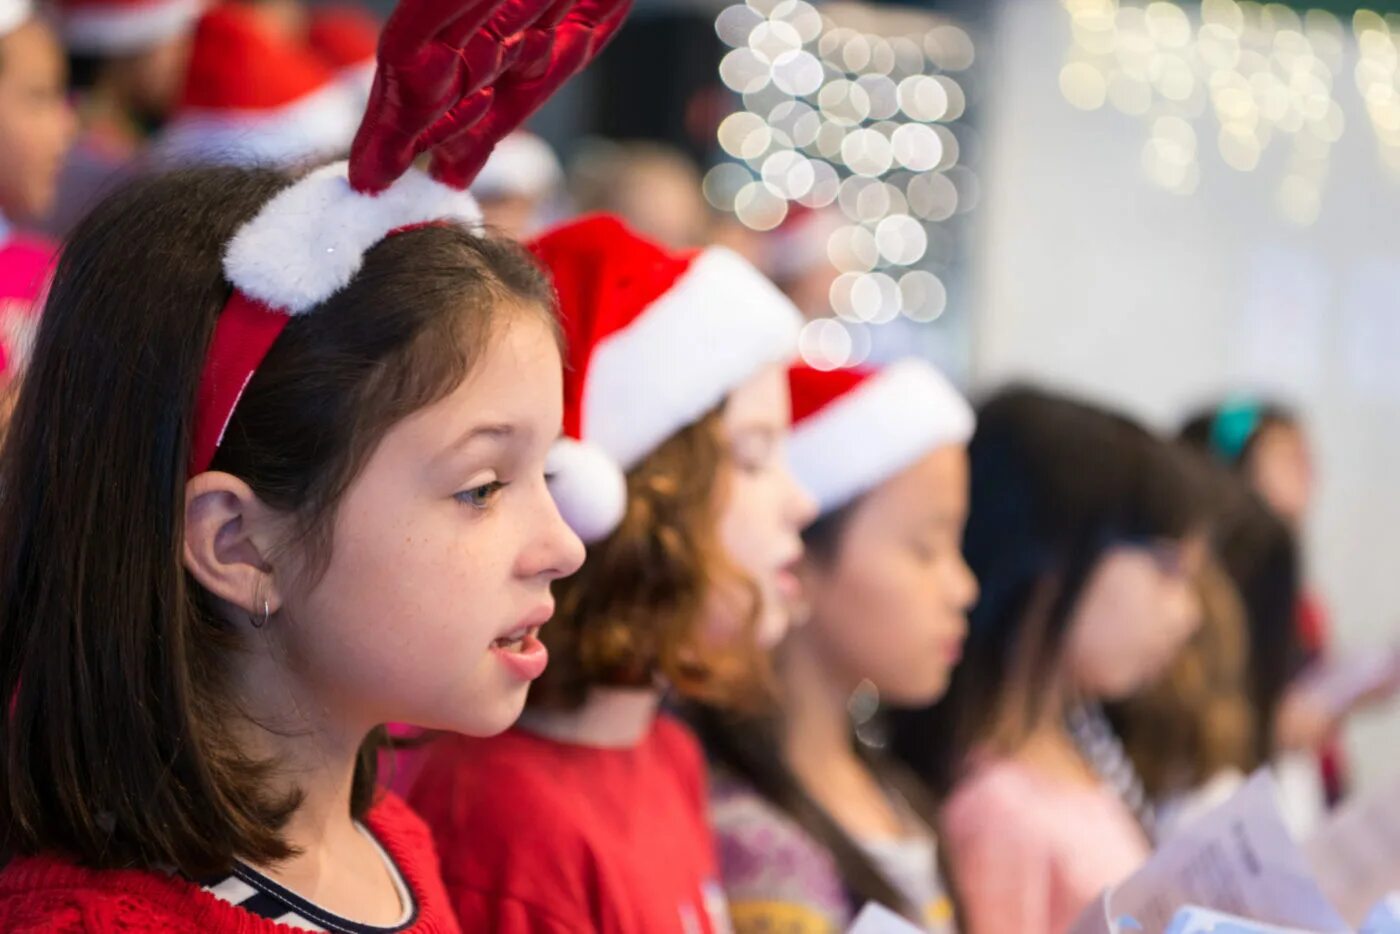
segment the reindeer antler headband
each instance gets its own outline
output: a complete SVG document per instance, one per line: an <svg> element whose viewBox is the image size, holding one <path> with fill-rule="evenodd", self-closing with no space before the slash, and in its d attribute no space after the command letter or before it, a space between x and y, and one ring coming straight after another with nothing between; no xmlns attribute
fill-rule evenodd
<svg viewBox="0 0 1400 934"><path fill-rule="evenodd" d="M234 290L218 319L199 385L192 436L190 476L208 470L242 393L291 316L311 311L351 282L370 247L399 230L442 221L477 227L481 215L466 189L499 140L523 123L555 90L593 58L619 28L633 0L402 0L383 30L371 96L348 162L336 163L309 174L276 196L230 240L223 267ZM410 167L424 152L431 155L427 174Z"/></svg>

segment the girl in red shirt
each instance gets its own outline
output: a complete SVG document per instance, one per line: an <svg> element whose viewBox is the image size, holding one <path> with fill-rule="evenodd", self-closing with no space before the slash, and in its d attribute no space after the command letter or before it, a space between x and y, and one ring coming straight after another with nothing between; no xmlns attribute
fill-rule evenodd
<svg viewBox="0 0 1400 934"><path fill-rule="evenodd" d="M545 458L561 427L561 365L551 286L528 254L508 241L480 236L475 205L462 189L492 143L583 62L616 25L625 4L550 5L550 22L525 5L481 26L492 40L433 59L453 73L432 76L431 87L502 86L479 124L462 127L425 173L408 168L444 101L420 94L427 71L417 47L461 11L405 0L386 28L386 49L411 52L409 75L390 57L378 73L397 93L371 110L352 158L293 181L268 169L195 170L151 179L113 196L77 228L60 261L0 472L0 768L0 931L331 931L456 932L426 828L398 801L375 791L374 761L383 723L392 720L486 736L510 726L546 660L534 633L554 612L548 584L581 564L582 546L560 517L545 482ZM531 68L528 90L491 53L501 36L546 55Z"/></svg>
<svg viewBox="0 0 1400 934"><path fill-rule="evenodd" d="M790 412L784 364L793 355L800 318L795 308L748 264L723 248L678 254L642 239L611 217L593 217L559 228L532 244L556 282L567 340L565 440L555 454L554 492L564 516L589 545L582 572L555 585L560 615L544 632L554 658L518 728L490 740L451 738L431 751L409 800L433 828L451 898L465 929L502 932L715 932L729 929L706 814L704 761L693 738L671 716L657 714L664 690L721 704L753 699L762 689L764 654L784 633L801 531L815 508L789 475L783 450Z"/></svg>

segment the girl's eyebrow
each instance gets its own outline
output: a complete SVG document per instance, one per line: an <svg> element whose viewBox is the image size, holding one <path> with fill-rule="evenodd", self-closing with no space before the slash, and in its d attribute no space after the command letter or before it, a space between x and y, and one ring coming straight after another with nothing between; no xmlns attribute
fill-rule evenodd
<svg viewBox="0 0 1400 934"><path fill-rule="evenodd" d="M487 439L497 441L505 441L510 439L515 435L517 430L515 425L508 423L488 423L475 426L467 431L444 447L438 457L444 458L456 453L479 439Z"/></svg>

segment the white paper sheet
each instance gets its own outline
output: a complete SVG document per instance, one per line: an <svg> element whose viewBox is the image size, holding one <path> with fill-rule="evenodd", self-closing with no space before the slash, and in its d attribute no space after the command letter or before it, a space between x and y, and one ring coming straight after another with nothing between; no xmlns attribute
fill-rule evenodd
<svg viewBox="0 0 1400 934"><path fill-rule="evenodd" d="M1072 930L1077 934L1111 934L1134 929L1150 934L1163 934L1180 908L1193 905L1270 924L1331 934L1350 930L1313 879L1308 861L1292 837L1278 810L1276 784L1266 771L1251 778L1229 801L1187 827L1161 847L1142 869L1090 907ZM1124 918L1131 918L1136 926L1123 925Z"/></svg>
<svg viewBox="0 0 1400 934"><path fill-rule="evenodd" d="M1319 885L1346 920L1358 927L1376 903L1389 893L1400 888L1400 779L1392 779L1372 791L1344 803L1312 837L1303 848Z"/></svg>
<svg viewBox="0 0 1400 934"><path fill-rule="evenodd" d="M866 904L856 917L847 934L923 934L922 930L905 918L882 905L872 902Z"/></svg>

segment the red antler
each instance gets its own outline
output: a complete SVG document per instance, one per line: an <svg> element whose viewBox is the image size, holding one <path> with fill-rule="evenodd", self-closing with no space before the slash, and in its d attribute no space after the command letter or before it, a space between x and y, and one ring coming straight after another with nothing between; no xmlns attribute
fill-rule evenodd
<svg viewBox="0 0 1400 934"><path fill-rule="evenodd" d="M474 178L497 141L524 122L565 81L588 63L615 33L633 3L628 0L402 0L385 27L379 50L379 61L367 111L353 145L350 160L350 184L357 190L371 193L383 190L402 174L422 152L432 152L432 175L445 183L462 189Z"/></svg>

